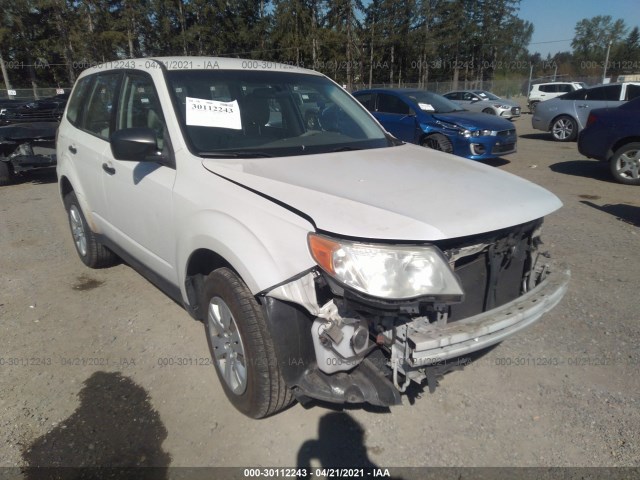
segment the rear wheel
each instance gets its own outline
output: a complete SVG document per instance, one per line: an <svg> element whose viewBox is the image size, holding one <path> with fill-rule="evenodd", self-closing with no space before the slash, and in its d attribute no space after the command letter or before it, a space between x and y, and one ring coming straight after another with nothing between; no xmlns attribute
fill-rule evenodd
<svg viewBox="0 0 640 480"><path fill-rule="evenodd" d="M110 266L117 263L118 258L114 253L99 242L97 238L88 225L81 209L75 193L73 191L64 196L64 203L67 211L71 231L77 253L84 264L91 268L102 268Z"/></svg>
<svg viewBox="0 0 640 480"><path fill-rule="evenodd" d="M13 171L12 167L10 163L1 159L0 160L0 186L8 185L8 184L12 183L13 179Z"/></svg>
<svg viewBox="0 0 640 480"><path fill-rule="evenodd" d="M421 146L429 148L447 153L453 153L453 147L451 141L444 135L439 133L435 133L427 136L421 141Z"/></svg>
<svg viewBox="0 0 640 480"><path fill-rule="evenodd" d="M623 146L616 150L610 162L611 173L616 180L621 183L631 185L640 185L640 143L636 142L632 142Z"/></svg>
<svg viewBox="0 0 640 480"><path fill-rule="evenodd" d="M272 339L262 310L249 290L239 277L229 268L219 268L208 275L204 282L201 308L206 314L205 326L211 355L216 371L225 393L230 401L239 411L252 418L262 418L281 411L293 402L291 390L287 387L280 372Z"/></svg>
<svg viewBox="0 0 640 480"><path fill-rule="evenodd" d="M566 115L562 115L553 121L551 131L553 138L558 141L565 142L572 141L576 139L578 129L576 121L572 118Z"/></svg>
<svg viewBox="0 0 640 480"><path fill-rule="evenodd" d="M536 110L538 102L533 102L529 105L529 109L532 114L534 114Z"/></svg>

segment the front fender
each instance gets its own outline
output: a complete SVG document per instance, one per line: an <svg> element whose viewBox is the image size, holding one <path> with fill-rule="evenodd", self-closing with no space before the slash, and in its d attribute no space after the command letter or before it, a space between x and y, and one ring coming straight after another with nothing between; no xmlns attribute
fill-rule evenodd
<svg viewBox="0 0 640 480"><path fill-rule="evenodd" d="M239 274L253 294L259 293L309 269L315 265L307 246L307 233L314 230L312 226L297 216L289 221L281 216L270 215L263 210L259 219L255 217L250 225L219 210L205 210L197 213L181 223L179 230L182 234L177 239L177 254L178 276L183 298L186 302L185 280L188 263L193 252L200 249L206 249L214 252L226 260Z"/></svg>

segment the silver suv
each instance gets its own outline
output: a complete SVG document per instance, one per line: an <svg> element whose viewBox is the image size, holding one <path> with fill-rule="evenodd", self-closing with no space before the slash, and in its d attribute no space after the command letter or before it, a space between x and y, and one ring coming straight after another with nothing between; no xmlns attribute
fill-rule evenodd
<svg viewBox="0 0 640 480"><path fill-rule="evenodd" d="M582 88L586 88L586 84L579 82L551 82L532 85L528 98L528 106L531 113L535 113L537 105L539 102L555 98L566 93L574 91Z"/></svg>
<svg viewBox="0 0 640 480"><path fill-rule="evenodd" d="M436 377L465 363L459 357L499 342L532 323L557 304L566 291L569 273L551 266L539 240L543 218L562 206L557 197L539 186L495 168L395 140L346 90L318 72L256 60L187 57L128 60L94 67L80 74L60 126L57 145L59 186L77 253L89 268L107 267L120 256L180 303L195 318L203 321L213 364L228 399L243 413L256 419L280 411L295 399L396 406L410 382L433 382ZM314 120L308 121L309 107L315 101Z"/></svg>

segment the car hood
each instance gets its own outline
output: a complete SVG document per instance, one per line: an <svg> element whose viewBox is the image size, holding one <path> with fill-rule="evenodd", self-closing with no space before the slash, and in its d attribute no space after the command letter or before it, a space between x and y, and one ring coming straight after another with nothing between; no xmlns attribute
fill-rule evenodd
<svg viewBox="0 0 640 480"><path fill-rule="evenodd" d="M486 129L498 131L506 130L510 130L515 128L511 122L499 117L485 114L480 112L460 111L461 112L441 113L432 114L434 119L458 125L466 129L474 130L477 129Z"/></svg>
<svg viewBox="0 0 640 480"><path fill-rule="evenodd" d="M310 218L319 230L356 238L427 241L459 237L501 229L543 217L563 205L556 196L539 186L493 167L413 145L403 145L395 147L315 155L252 159L205 159L202 163L208 171L273 200Z"/></svg>

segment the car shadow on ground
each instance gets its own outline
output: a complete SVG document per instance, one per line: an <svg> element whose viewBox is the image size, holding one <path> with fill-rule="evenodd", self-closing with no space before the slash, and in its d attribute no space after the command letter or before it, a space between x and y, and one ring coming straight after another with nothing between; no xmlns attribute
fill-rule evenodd
<svg viewBox="0 0 640 480"><path fill-rule="evenodd" d="M494 158L490 159L482 160L482 164L483 163L490 166L497 167L503 166L511 163L512 162L503 158Z"/></svg>
<svg viewBox="0 0 640 480"><path fill-rule="evenodd" d="M560 142L556 142L553 138L550 133L536 133L532 134L523 134L519 135L519 138L537 140L542 140L554 143L562 143Z"/></svg>
<svg viewBox="0 0 640 480"><path fill-rule="evenodd" d="M151 405L148 393L131 379L116 372L106 372L98 371L87 379L78 395L80 404L72 415L52 428L48 433L36 439L24 449L22 456L27 466L23 472L27 480L55 478L115 478L148 478L159 479L168 478L167 469L172 457L162 449L162 443L167 437L168 433L158 413Z"/></svg>
<svg viewBox="0 0 640 480"><path fill-rule="evenodd" d="M568 175L584 177L617 184L611 174L607 163L594 160L571 160L550 165L549 168L554 172Z"/></svg>
<svg viewBox="0 0 640 480"><path fill-rule="evenodd" d="M606 204L601 206L588 201L580 201L580 203L596 209L614 216L621 221L640 228L640 206L638 206L627 204Z"/></svg>

